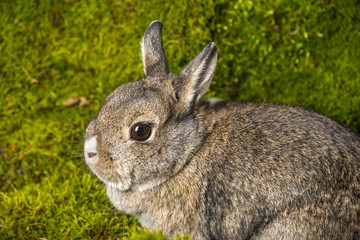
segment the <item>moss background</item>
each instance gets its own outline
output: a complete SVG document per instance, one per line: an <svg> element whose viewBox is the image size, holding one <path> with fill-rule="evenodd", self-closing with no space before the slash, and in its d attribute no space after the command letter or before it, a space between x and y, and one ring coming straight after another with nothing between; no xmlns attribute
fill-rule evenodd
<svg viewBox="0 0 360 240"><path fill-rule="evenodd" d="M163 40L171 71L177 73L211 41L217 43L219 54L217 70L207 96L250 101L280 102L305 106L329 115L350 127L360 133L360 0L283 0L233 1L215 0L181 1L63 0L1 0L0 6L0 239L85 239L163 239L161 232L151 233L139 227L135 219L113 209L105 194L103 184L92 174L85 164L82 155L83 132L88 122L96 115L106 95L119 85L143 77L139 42L151 21L158 19L164 23Z"/></svg>

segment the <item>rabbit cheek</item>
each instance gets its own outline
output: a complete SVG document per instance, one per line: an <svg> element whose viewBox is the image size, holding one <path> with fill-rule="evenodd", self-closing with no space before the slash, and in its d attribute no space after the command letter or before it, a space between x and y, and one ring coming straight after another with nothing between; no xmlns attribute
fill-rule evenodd
<svg viewBox="0 0 360 240"><path fill-rule="evenodd" d="M125 177L120 177L118 171L119 167L114 160L110 152L102 147L102 143L101 137L95 136L88 138L85 142L84 147L84 151L86 162L91 169L99 179L105 183L105 184L115 188L123 190L127 190L130 185L130 181L126 181Z"/></svg>
<svg viewBox="0 0 360 240"><path fill-rule="evenodd" d="M99 154L99 160L90 166L93 171L99 178L101 180L107 185L111 187L113 187L120 190L128 190L130 187L131 182L125 175L127 174L119 174L119 167L113 159L110 154L104 151L103 153L100 149Z"/></svg>

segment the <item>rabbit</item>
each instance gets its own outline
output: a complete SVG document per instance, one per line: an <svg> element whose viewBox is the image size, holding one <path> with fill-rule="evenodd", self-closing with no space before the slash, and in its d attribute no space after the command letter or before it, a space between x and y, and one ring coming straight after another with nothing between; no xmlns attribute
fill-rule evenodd
<svg viewBox="0 0 360 240"><path fill-rule="evenodd" d="M99 179L105 183L107 196L116 208L138 218L141 225L152 230L162 229L164 236L173 237L183 234L189 235L194 239L360 239L360 136L345 126L318 112L301 107L274 103L252 103L221 100L211 101L201 98L209 88L217 63L217 47L212 41L177 75L170 73L163 48L161 34L163 23L154 20L149 26L141 43L142 60L145 78L122 85L107 96L97 116L87 125L84 146L84 152L86 163Z"/></svg>

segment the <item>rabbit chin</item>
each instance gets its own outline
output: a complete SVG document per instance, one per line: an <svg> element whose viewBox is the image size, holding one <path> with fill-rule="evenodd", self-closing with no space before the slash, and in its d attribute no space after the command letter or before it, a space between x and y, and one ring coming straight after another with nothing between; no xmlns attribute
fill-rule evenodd
<svg viewBox="0 0 360 240"><path fill-rule="evenodd" d="M164 178L159 178L150 180L144 183L131 184L131 180L130 180L124 183L120 182L115 182L109 181L99 176L98 176L100 180L104 182L106 186L122 191L127 191L129 190L141 192L152 189L157 186L161 184L167 180L167 178L163 177Z"/></svg>
<svg viewBox="0 0 360 240"><path fill-rule="evenodd" d="M105 185L110 187L113 188L117 189L121 191L126 191L130 189L131 184L131 180L124 181L120 182L116 182L110 181L100 176L100 175L93 171L96 175Z"/></svg>
<svg viewBox="0 0 360 240"><path fill-rule="evenodd" d="M169 178L163 177L162 178L158 178L150 180L144 183L134 184L131 187L133 191L137 191L141 192L152 189L156 187L166 181Z"/></svg>

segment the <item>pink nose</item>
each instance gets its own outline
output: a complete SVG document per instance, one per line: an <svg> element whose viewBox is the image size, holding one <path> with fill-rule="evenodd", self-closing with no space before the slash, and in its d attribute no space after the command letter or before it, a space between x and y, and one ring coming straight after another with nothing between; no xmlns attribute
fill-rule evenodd
<svg viewBox="0 0 360 240"><path fill-rule="evenodd" d="M98 154L96 153L90 152L89 154L88 152L88 157L91 158L96 156Z"/></svg>

